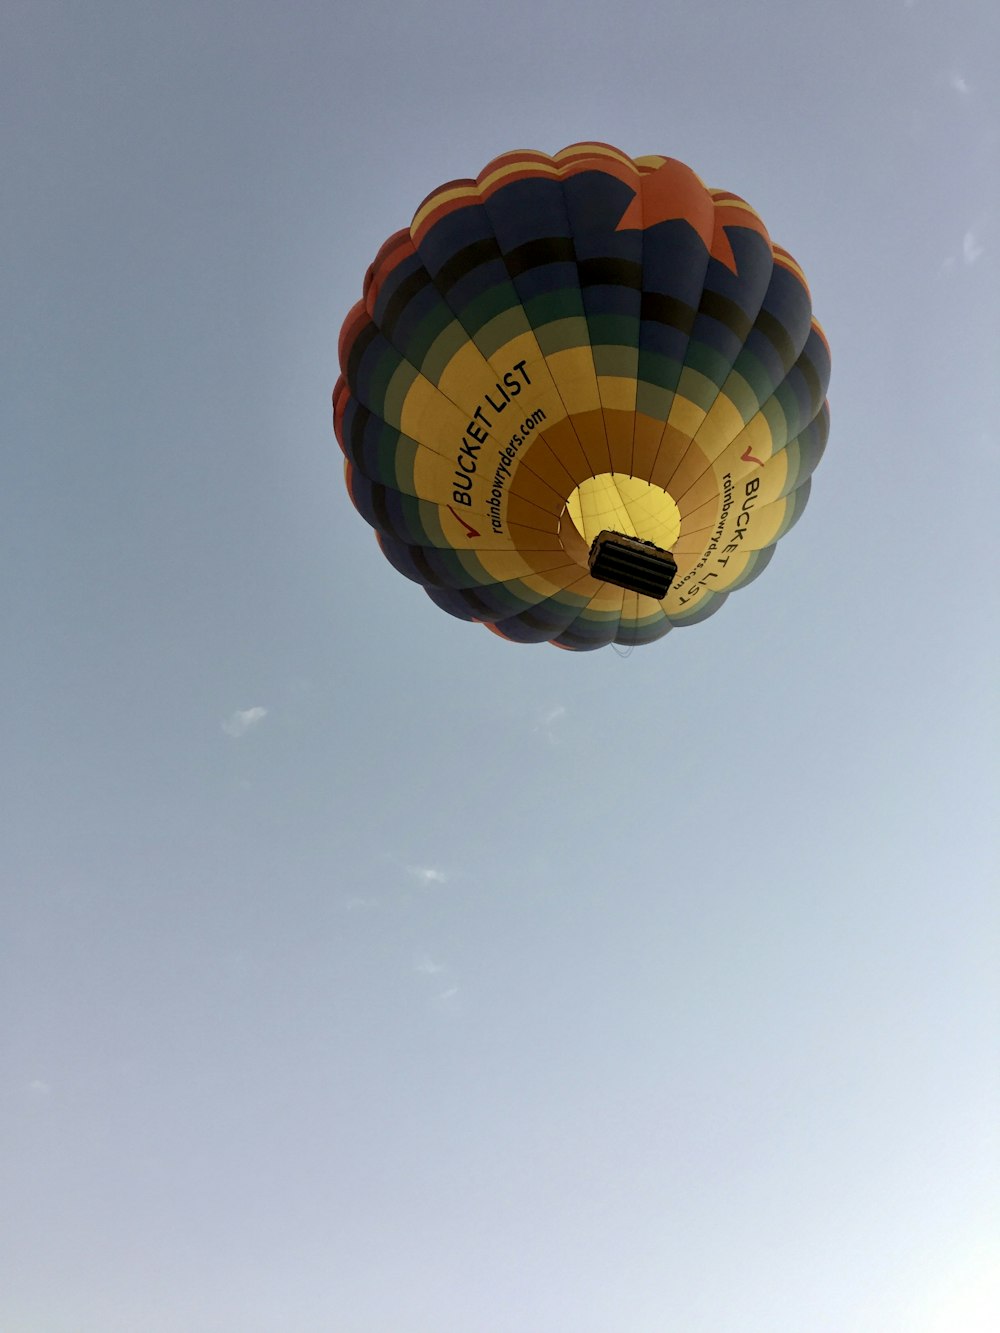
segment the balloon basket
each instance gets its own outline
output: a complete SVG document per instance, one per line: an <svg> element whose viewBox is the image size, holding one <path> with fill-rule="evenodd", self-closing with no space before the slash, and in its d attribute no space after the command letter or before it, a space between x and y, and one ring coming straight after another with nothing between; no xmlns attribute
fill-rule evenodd
<svg viewBox="0 0 1000 1333"><path fill-rule="evenodd" d="M589 552L589 570L594 578L658 600L665 597L677 570L677 564L670 552L659 548L655 544L609 530L604 530L595 539Z"/></svg>

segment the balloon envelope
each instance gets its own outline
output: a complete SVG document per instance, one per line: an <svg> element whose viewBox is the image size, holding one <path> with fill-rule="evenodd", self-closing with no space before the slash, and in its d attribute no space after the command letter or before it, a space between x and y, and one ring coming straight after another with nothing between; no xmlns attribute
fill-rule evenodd
<svg viewBox="0 0 1000 1333"><path fill-rule="evenodd" d="M553 155L522 151L499 157L473 179L445 183L422 203L409 227L386 240L366 276L363 296L344 322L340 340L341 374L333 395L335 432L346 457L346 487L391 562L445 610L520 642L548 641L572 650L646 643L715 612L730 592L755 578L803 509L828 432L829 352L800 267L771 239L759 216L735 194L707 188L691 170L673 158L629 156L607 145L582 142ZM665 596L658 599L592 576L588 556L596 536L609 530L670 551L678 569Z"/></svg>

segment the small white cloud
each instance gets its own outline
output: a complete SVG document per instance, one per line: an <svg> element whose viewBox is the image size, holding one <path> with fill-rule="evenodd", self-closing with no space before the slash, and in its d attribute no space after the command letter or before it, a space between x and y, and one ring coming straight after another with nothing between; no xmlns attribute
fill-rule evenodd
<svg viewBox="0 0 1000 1333"><path fill-rule="evenodd" d="M537 720L534 728L535 732L544 735L549 742L554 744L558 742L558 725L565 717L567 713L566 707L560 703L540 712L537 716Z"/></svg>
<svg viewBox="0 0 1000 1333"><path fill-rule="evenodd" d="M440 1002L447 1002L455 998L458 994L459 990L458 986L451 986L438 994L435 999Z"/></svg>
<svg viewBox="0 0 1000 1333"><path fill-rule="evenodd" d="M991 220L989 213L984 213L973 220L964 233L960 247L945 258L942 263L942 270L953 271L961 265L968 267L976 264L987 250L982 237L988 232Z"/></svg>
<svg viewBox="0 0 1000 1333"><path fill-rule="evenodd" d="M414 970L421 975L430 976L439 975L445 971L444 966L435 962L426 954L421 954L415 961L414 966Z"/></svg>
<svg viewBox="0 0 1000 1333"><path fill-rule="evenodd" d="M239 738L257 726L268 715L268 710L260 706L256 706L243 710L235 710L221 725L223 731L232 738Z"/></svg>
<svg viewBox="0 0 1000 1333"><path fill-rule="evenodd" d="M356 894L347 896L341 900L341 908L346 912L374 911L379 909L380 905L379 900L372 896Z"/></svg>
<svg viewBox="0 0 1000 1333"><path fill-rule="evenodd" d="M968 265L974 264L984 252L984 248L978 238L974 228L969 228L963 238L962 254L964 262Z"/></svg>
<svg viewBox="0 0 1000 1333"><path fill-rule="evenodd" d="M447 882L448 877L446 872L439 868L428 866L418 866L412 865L407 867L408 872L421 883L425 885L438 884L443 884Z"/></svg>
<svg viewBox="0 0 1000 1333"><path fill-rule="evenodd" d="M28 1091L34 1096L39 1097L47 1096L51 1091L51 1085L45 1081L40 1079L32 1079L27 1086Z"/></svg>
<svg viewBox="0 0 1000 1333"><path fill-rule="evenodd" d="M953 90L964 96L970 96L972 89L968 82L962 74L956 71L951 74L949 78L949 84Z"/></svg>

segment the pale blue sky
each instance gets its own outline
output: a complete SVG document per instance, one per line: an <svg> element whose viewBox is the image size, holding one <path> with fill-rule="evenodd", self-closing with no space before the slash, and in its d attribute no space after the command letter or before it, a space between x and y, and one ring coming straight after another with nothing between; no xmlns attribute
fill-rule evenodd
<svg viewBox="0 0 1000 1333"><path fill-rule="evenodd" d="M0 990L0 1329L14 1333L986 1333L1000 1326L1000 1120L997 859L996 557L1000 26L982 0L766 4L538 3L484 12L464 4L8 2L0 26L3 401L0 425L0 622L3 638ZM432 187L516 146L552 151L584 137L685 159L711 184L744 194L806 269L833 351L832 436L805 515L762 577L709 620L628 657L514 646L446 616L388 566L345 495L329 417L338 332L376 249Z"/></svg>

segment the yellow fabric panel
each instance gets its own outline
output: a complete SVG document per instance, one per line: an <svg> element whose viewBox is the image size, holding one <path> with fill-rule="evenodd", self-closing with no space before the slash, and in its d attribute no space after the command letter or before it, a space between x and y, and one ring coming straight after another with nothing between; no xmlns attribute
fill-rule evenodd
<svg viewBox="0 0 1000 1333"><path fill-rule="evenodd" d="M442 372L437 387L440 392L469 416L481 400L483 391L489 388L494 381L493 371L475 343L467 341L457 349Z"/></svg>
<svg viewBox="0 0 1000 1333"><path fill-rule="evenodd" d="M718 569L718 579L712 582L711 590L715 592L724 592L742 577L748 565L757 553L755 548L748 548L743 552L737 552L731 554L726 565Z"/></svg>
<svg viewBox="0 0 1000 1333"><path fill-rule="evenodd" d="M634 415L632 411L622 411L611 409L605 406L603 413L612 471L633 474Z"/></svg>
<svg viewBox="0 0 1000 1333"><path fill-rule="evenodd" d="M508 512L513 516L513 507L515 499L525 502L547 513L558 517L564 506L563 498L555 492L533 473L523 468L518 468L516 484L510 488L510 506Z"/></svg>
<svg viewBox="0 0 1000 1333"><path fill-rule="evenodd" d="M774 442L771 428L765 416L758 412L746 425L740 433L733 441L730 447L737 457L745 453L763 462L767 460L774 450Z"/></svg>
<svg viewBox="0 0 1000 1333"><path fill-rule="evenodd" d="M453 460L468 422L468 415L442 395L427 381L418 376L406 397L398 426L401 431L422 446L417 456L425 452L431 455ZM428 495L424 498L439 499L436 495Z"/></svg>
<svg viewBox="0 0 1000 1333"><path fill-rule="evenodd" d="M685 504L688 491L696 484L706 471L712 472L711 461L698 445L691 443L681 458L669 478L668 482L670 493L676 495L679 503Z"/></svg>
<svg viewBox="0 0 1000 1333"><path fill-rule="evenodd" d="M697 442L707 457L716 457L736 437L742 432L744 425L743 417L730 398L721 392L716 398L705 418L697 434Z"/></svg>
<svg viewBox="0 0 1000 1333"><path fill-rule="evenodd" d="M416 451L413 462L413 473L414 487L419 497L439 505L445 503L445 497L449 496L454 485L455 462L453 457L438 454L427 448L421 448Z"/></svg>
<svg viewBox="0 0 1000 1333"><path fill-rule="evenodd" d="M557 386L567 411L572 415L599 409L601 402L592 355L589 348L574 347L562 351L550 353L546 359L546 364Z"/></svg>
<svg viewBox="0 0 1000 1333"><path fill-rule="evenodd" d="M562 565L545 571L532 573L520 580L526 589L540 600L555 596L573 584L580 574L579 566L565 561Z"/></svg>
<svg viewBox="0 0 1000 1333"><path fill-rule="evenodd" d="M736 458L727 469L735 480L740 481L747 476L752 474L757 477L761 487L757 493L759 506L771 503L780 497L786 482L788 473L788 455L785 450L781 450L760 467Z"/></svg>
<svg viewBox="0 0 1000 1333"><path fill-rule="evenodd" d="M614 439L608 438L608 461L604 470L609 473L625 476L632 475L632 453L631 440L620 433Z"/></svg>
<svg viewBox="0 0 1000 1333"><path fill-rule="evenodd" d="M516 521L512 521L507 524L508 542L531 561L534 552L553 551L565 555L565 551L559 538L558 529L541 528L537 526L525 526Z"/></svg>
<svg viewBox="0 0 1000 1333"><path fill-rule="evenodd" d="M669 425L653 423L657 428L659 434L655 451L651 457L641 455L637 447L635 461L632 471L634 475L645 477L652 483L674 495L676 491L670 482L677 465L692 446L690 435Z"/></svg>
<svg viewBox="0 0 1000 1333"><path fill-rule="evenodd" d="M748 550L761 550L775 543L784 523L788 503L787 499L782 498L770 504L764 504L755 511L745 543Z"/></svg>
<svg viewBox="0 0 1000 1333"><path fill-rule="evenodd" d="M560 457L558 449L552 444L551 437L547 434L533 437L530 446L526 446L519 455L515 477L512 486L520 486L522 479L526 485L528 476L536 478L538 484L547 486L562 501L578 483L566 468L566 459ZM577 451L582 459L582 453L577 445Z"/></svg>
<svg viewBox="0 0 1000 1333"><path fill-rule="evenodd" d="M694 402L683 396L679 391L675 394L671 407L668 423L672 428L692 438L696 436L706 415L703 409ZM683 375L694 374L686 369ZM704 377L698 376L705 384Z"/></svg>
<svg viewBox="0 0 1000 1333"><path fill-rule="evenodd" d="M687 489L677 495L677 503L684 520L685 532L700 525L695 516L700 514L707 504L711 503L718 507L721 488L721 481L714 468L710 466L702 459L704 469L700 476L689 485Z"/></svg>
<svg viewBox="0 0 1000 1333"><path fill-rule="evenodd" d="M606 411L610 410L628 413L630 417L634 413L637 394L637 384L635 379L622 376L598 376L597 382L601 401Z"/></svg>
<svg viewBox="0 0 1000 1333"><path fill-rule="evenodd" d="M685 588L678 588L679 577L674 583L666 596L660 604L663 610L671 617L689 614L699 609L702 603L711 595L709 587L705 585L697 585L692 592Z"/></svg>
<svg viewBox="0 0 1000 1333"><path fill-rule="evenodd" d="M543 504L539 504L517 491L511 491L507 507L507 517L508 525L520 525L545 533L558 534L558 524L559 512Z"/></svg>
<svg viewBox="0 0 1000 1333"><path fill-rule="evenodd" d="M560 582L559 571L567 569L571 564L563 551L525 553L513 550L483 551L476 550L476 554L482 566L492 578L498 581L517 580L526 581L543 574L552 582ZM578 573L580 568L574 564L573 568Z"/></svg>
<svg viewBox="0 0 1000 1333"><path fill-rule="evenodd" d="M681 545L675 549L675 556L678 549L694 551L696 542L703 547L707 539L706 533L716 528L718 524L722 505L721 494L716 491L713 484L713 493L706 502L689 512L682 512L683 535L681 539Z"/></svg>
<svg viewBox="0 0 1000 1333"><path fill-rule="evenodd" d="M574 423L566 418L553 424L545 423L544 434L532 437L531 443L521 450L518 456L518 467L529 464L532 471L550 481L555 489L560 489L557 482L558 471L546 461L545 452L551 455L558 467L569 478L570 484L561 492L564 496L594 471L585 453Z"/></svg>
<svg viewBox="0 0 1000 1333"><path fill-rule="evenodd" d="M640 621L648 619L658 619L665 607L665 601L658 601L642 594L636 594L636 618Z"/></svg>
<svg viewBox="0 0 1000 1333"><path fill-rule="evenodd" d="M611 461L603 414L599 407L591 411L578 413L573 416L572 421L587 460L587 475L595 475L609 470Z"/></svg>

